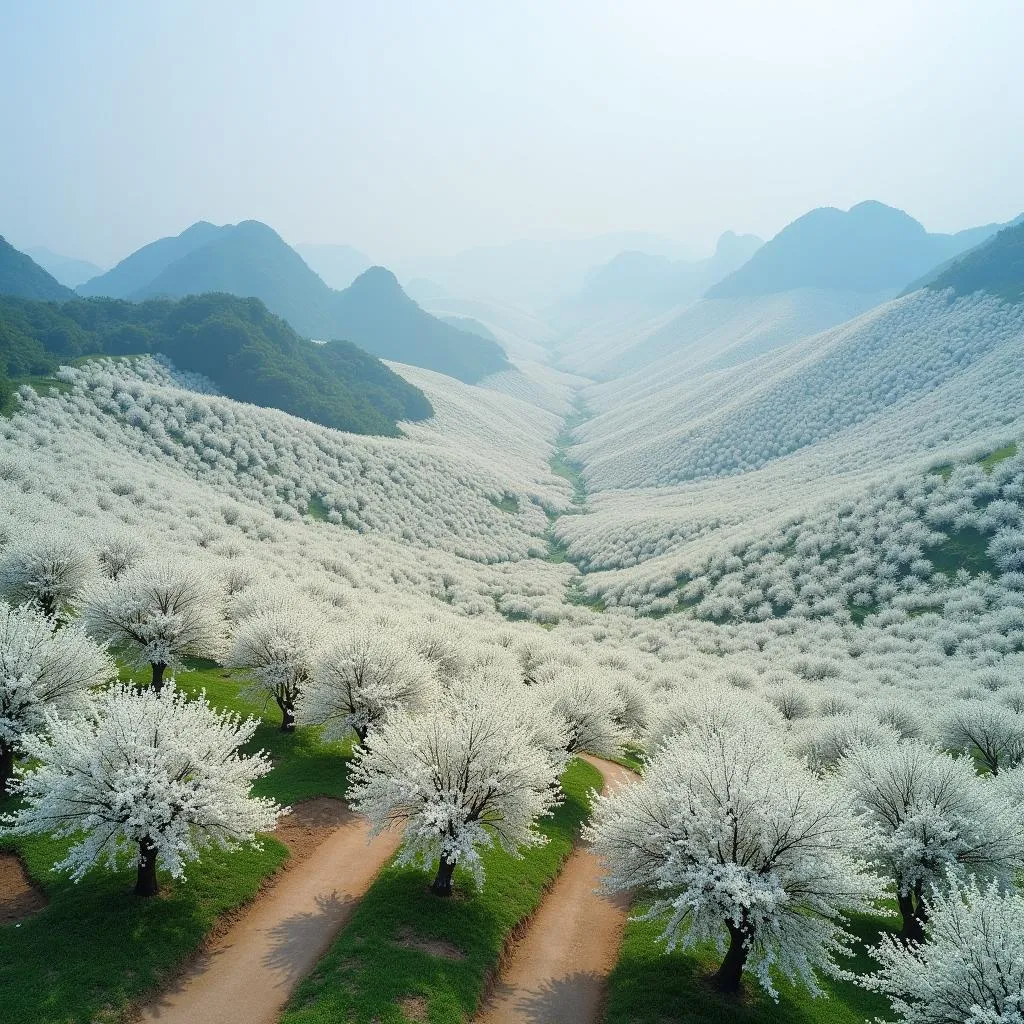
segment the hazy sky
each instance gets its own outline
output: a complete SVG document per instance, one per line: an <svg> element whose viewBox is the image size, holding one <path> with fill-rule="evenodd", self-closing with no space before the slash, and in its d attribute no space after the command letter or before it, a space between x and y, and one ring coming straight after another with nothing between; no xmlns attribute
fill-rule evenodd
<svg viewBox="0 0 1024 1024"><path fill-rule="evenodd" d="M469 246L526 238L559 239L637 228L685 239L702 251L725 227L769 236L806 209L875 198L906 209L933 231L1010 218L1024 209L1024 4L1019 0L837 0L730 2L563 0L355 0L73 2L0 0L0 232L18 246L45 245L67 254L109 264L155 236L176 233L195 220L265 219L289 241L348 242L380 262L428 259Z"/></svg>

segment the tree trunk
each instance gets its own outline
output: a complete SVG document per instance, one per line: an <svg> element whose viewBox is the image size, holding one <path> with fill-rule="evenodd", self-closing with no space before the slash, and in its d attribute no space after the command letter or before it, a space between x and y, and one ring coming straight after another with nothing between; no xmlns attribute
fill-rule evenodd
<svg viewBox="0 0 1024 1024"><path fill-rule="evenodd" d="M40 609L46 617L56 620L56 605L54 599L48 596L39 596L38 601Z"/></svg>
<svg viewBox="0 0 1024 1024"><path fill-rule="evenodd" d="M164 673L167 667L165 663L157 662L151 663L152 671L152 688L158 693L162 690Z"/></svg>
<svg viewBox="0 0 1024 1024"><path fill-rule="evenodd" d="M360 727L353 727L356 733L360 744L364 742L369 731L368 726L362 726Z"/></svg>
<svg viewBox="0 0 1024 1024"><path fill-rule="evenodd" d="M295 727L294 707L292 701L278 702L282 713L282 724L280 728L282 732L289 732L294 731Z"/></svg>
<svg viewBox="0 0 1024 1024"><path fill-rule="evenodd" d="M7 786L13 776L14 766L14 754L13 747L6 742L0 741L0 799L3 799L7 794Z"/></svg>
<svg viewBox="0 0 1024 1024"><path fill-rule="evenodd" d="M714 976L713 983L718 990L727 994L737 994L741 991L742 974L749 951L747 943L749 936L746 928L737 927L732 922L727 922L727 926L730 936L730 943L726 956L719 969Z"/></svg>
<svg viewBox="0 0 1024 1024"><path fill-rule="evenodd" d="M912 891L905 895L897 894L897 900L903 923L900 935L901 941L920 943L924 941L924 922L926 916L923 903L919 899L915 901L915 895Z"/></svg>
<svg viewBox="0 0 1024 1024"><path fill-rule="evenodd" d="M455 862L449 862L443 855L439 861L438 871L433 883L432 882L431 890L435 895L443 897L451 897L453 889L452 882L455 866Z"/></svg>
<svg viewBox="0 0 1024 1024"><path fill-rule="evenodd" d="M159 892L159 885L157 877L157 852L155 847L147 837L140 842L140 854L138 866L137 881L134 892L137 896L148 897L155 895Z"/></svg>

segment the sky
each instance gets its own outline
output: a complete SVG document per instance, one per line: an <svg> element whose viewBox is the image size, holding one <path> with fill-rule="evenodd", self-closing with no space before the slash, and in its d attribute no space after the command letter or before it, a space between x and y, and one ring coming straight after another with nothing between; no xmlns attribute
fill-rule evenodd
<svg viewBox="0 0 1024 1024"><path fill-rule="evenodd" d="M223 224L253 217L272 224L287 241L352 244L380 263L427 264L469 247L528 239L557 240L636 230L672 237L702 256L725 228L769 236L810 208L877 199L906 210L936 232L1009 219L1024 210L1024 72L1024 4L1017 0L811 0L700 0L471 0L290 0L286 2L0 0L0 232L18 247L42 246L107 266L153 238L177 233L199 218Z"/></svg>

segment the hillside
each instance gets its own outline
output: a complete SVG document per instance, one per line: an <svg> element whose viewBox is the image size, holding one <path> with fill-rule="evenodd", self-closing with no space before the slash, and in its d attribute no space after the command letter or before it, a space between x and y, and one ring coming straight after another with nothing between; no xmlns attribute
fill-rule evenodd
<svg viewBox="0 0 1024 1024"><path fill-rule="evenodd" d="M934 290L952 288L957 295L965 295L981 290L1012 302L1024 301L1024 221L1002 230L985 243L957 260L925 282L925 286Z"/></svg>
<svg viewBox="0 0 1024 1024"><path fill-rule="evenodd" d="M922 225L904 212L873 201L859 203L846 212L831 207L815 209L792 222L761 248L745 265L709 289L707 297L726 298L761 295L805 287L869 293L889 290L892 295L933 266L975 245L998 228L994 225L968 230L953 235L928 233Z"/></svg>
<svg viewBox="0 0 1024 1024"><path fill-rule="evenodd" d="M324 425L357 433L396 435L399 420L423 420L433 412L422 393L367 353L345 341L318 345L301 338L285 321L269 313L260 301L214 293L176 301L158 300L138 304L108 299L77 300L58 305L11 299L0 301L0 348L12 377L52 372L57 362L95 355L164 354L180 369L205 375L227 396L260 406L277 408Z"/></svg>
<svg viewBox="0 0 1024 1024"><path fill-rule="evenodd" d="M59 301L71 297L73 293L24 253L16 249L0 235L0 295L11 295L30 299Z"/></svg>
<svg viewBox="0 0 1024 1024"><path fill-rule="evenodd" d="M374 267L366 271L345 291L333 293L330 309L331 323L337 335L352 339L368 351L380 357L423 367L472 383L488 375L509 368L504 352L496 342L451 325L426 312L404 293L394 275L383 267Z"/></svg>
<svg viewBox="0 0 1024 1024"><path fill-rule="evenodd" d="M192 225L178 235L159 239L142 247L125 258L110 270L80 285L76 290L83 296L102 296L116 298L128 298L151 281L173 263L216 238L224 229L203 220Z"/></svg>
<svg viewBox="0 0 1024 1024"><path fill-rule="evenodd" d="M166 239L151 246L144 262L160 269L122 296L137 301L160 297L175 298L215 291L259 299L275 314L285 319L300 334L316 340L345 339L380 357L422 366L471 382L508 367L501 346L445 324L425 312L403 293L392 273L377 267L365 272L346 290L339 292L328 287L295 250L288 246L272 228L254 220L230 226L195 225L176 239ZM136 258L147 252L142 249L105 276L108 281L117 270L128 265L131 281L137 282L141 265ZM187 249L181 256L166 262L166 256L175 246ZM101 279L88 284L94 290L103 286Z"/></svg>

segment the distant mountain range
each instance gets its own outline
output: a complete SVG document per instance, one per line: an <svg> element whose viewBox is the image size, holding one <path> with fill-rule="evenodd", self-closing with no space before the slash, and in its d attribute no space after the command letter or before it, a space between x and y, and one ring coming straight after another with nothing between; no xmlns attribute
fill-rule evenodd
<svg viewBox="0 0 1024 1024"><path fill-rule="evenodd" d="M36 263L26 254L16 249L0 235L0 295L11 295L30 299L60 301L74 296L73 292L61 284L49 273Z"/></svg>
<svg viewBox="0 0 1024 1024"><path fill-rule="evenodd" d="M837 291L871 293L890 291L895 294L928 270L985 240L1001 227L997 224L987 225L951 234L932 234L907 213L874 201L859 203L846 212L831 207L815 209L792 222L756 252L746 264L711 287L706 293L708 298L736 298L772 294L800 288L832 289Z"/></svg>
<svg viewBox="0 0 1024 1024"><path fill-rule="evenodd" d="M590 272L577 300L590 305L605 305L618 302L638 303L653 308L668 308L698 297L710 286L748 261L763 244L763 240L754 235L740 235L728 230L719 239L714 253L710 258L697 261L672 260L665 256L633 251L622 252L607 263Z"/></svg>
<svg viewBox="0 0 1024 1024"><path fill-rule="evenodd" d="M115 268L80 287L81 295L102 295L139 301L156 297L176 298L213 291L258 298L305 336L319 340L345 339L380 357L422 366L472 383L509 365L500 345L447 324L425 312L403 292L394 275L380 266L366 270L344 291L333 291L272 228L256 220L220 227L200 221L177 237L161 239L124 258Z"/></svg>
<svg viewBox="0 0 1024 1024"><path fill-rule="evenodd" d="M67 287L74 288L103 272L103 268L91 262L63 255L41 246L27 248L25 252L38 264L55 278L58 282Z"/></svg>

